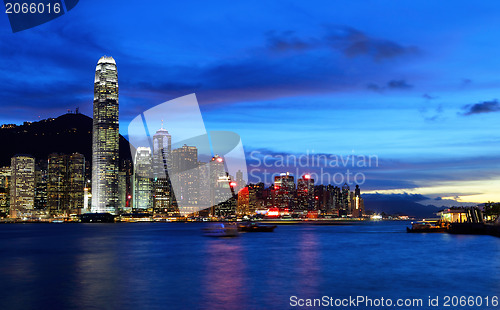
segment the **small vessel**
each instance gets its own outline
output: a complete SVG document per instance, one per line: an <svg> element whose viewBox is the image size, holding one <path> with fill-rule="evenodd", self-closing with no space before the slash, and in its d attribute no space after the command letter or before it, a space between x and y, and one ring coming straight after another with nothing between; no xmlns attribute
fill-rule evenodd
<svg viewBox="0 0 500 310"><path fill-rule="evenodd" d="M235 237L239 236L239 234L238 227L232 223L212 223L208 227L203 229L204 233L205 236L214 237Z"/></svg>
<svg viewBox="0 0 500 310"><path fill-rule="evenodd" d="M449 223L440 220L434 221L428 221L422 220L424 221L412 222L412 228L406 227L408 233L438 233L447 232L449 228Z"/></svg>
<svg viewBox="0 0 500 310"><path fill-rule="evenodd" d="M238 229L243 232L273 232L277 225L269 225L261 224L254 222L249 222L245 223L242 223L238 225Z"/></svg>
<svg viewBox="0 0 500 310"><path fill-rule="evenodd" d="M85 213L80 216L81 222L84 223L114 223L115 221L115 216L109 213Z"/></svg>

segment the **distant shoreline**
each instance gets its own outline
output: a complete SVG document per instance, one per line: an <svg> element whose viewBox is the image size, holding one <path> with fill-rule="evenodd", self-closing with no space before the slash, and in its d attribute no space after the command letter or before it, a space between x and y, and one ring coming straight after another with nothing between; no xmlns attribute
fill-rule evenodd
<svg viewBox="0 0 500 310"><path fill-rule="evenodd" d="M388 222L388 221L395 222L406 222L414 220L392 219L375 220L365 219L328 219L288 220L264 219L262 220L256 220L253 222L258 222L279 225L326 225L324 226L360 225L365 223ZM10 221L0 220L0 224L104 224L104 222L86 223L75 221L66 221L62 222L48 221ZM224 222L247 222L245 221L221 221L217 220L203 221L189 221L184 221L117 221L109 224L120 224L125 223L129 224L146 223L201 223Z"/></svg>

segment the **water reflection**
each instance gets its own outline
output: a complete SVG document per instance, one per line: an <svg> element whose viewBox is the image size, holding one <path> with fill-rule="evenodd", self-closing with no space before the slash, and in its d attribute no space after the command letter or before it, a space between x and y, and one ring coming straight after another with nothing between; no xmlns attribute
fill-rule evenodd
<svg viewBox="0 0 500 310"><path fill-rule="evenodd" d="M206 251L203 259L200 263L204 264L205 269L201 291L202 309L216 309L220 308L229 309L237 309L248 303L248 298L246 289L248 284L246 277L246 268L243 256L244 254L240 239L222 239L207 239Z"/></svg>
<svg viewBox="0 0 500 310"><path fill-rule="evenodd" d="M321 264L322 262L319 257L319 253L321 246L318 241L318 235L306 228L300 235L298 242L298 248L296 264L293 268L299 271L297 277L300 294L304 296L310 296L311 298L319 296L320 292L320 285L319 280L321 276Z"/></svg>
<svg viewBox="0 0 500 310"><path fill-rule="evenodd" d="M76 266L74 273L76 284L71 294L75 301L83 308L91 307L102 308L107 308L121 298L120 290L121 276L117 268L118 258L114 249L116 245L116 239L110 236L98 236L92 236L84 237L77 240L78 244L79 254L76 258Z"/></svg>
<svg viewBox="0 0 500 310"><path fill-rule="evenodd" d="M488 236L458 236L439 234L406 234L403 224L395 223L351 227L281 226L273 233L249 233L233 239L213 239L201 236L200 225L179 223L115 225L0 225L0 293L0 309L222 309L282 309L288 307L291 294L306 298L316 298L326 295L345 296L425 297L431 295L497 295L500 290L500 239Z"/></svg>

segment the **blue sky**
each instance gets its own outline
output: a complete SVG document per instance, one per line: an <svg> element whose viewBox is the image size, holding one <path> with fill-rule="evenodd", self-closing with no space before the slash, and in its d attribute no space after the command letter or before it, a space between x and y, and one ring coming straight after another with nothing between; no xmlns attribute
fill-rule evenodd
<svg viewBox="0 0 500 310"><path fill-rule="evenodd" d="M212 1L208 2L150 1L144 3L123 1L82 1L65 15L41 26L12 34L6 14L0 20L0 123L14 123L56 116L79 107L83 114L91 115L95 64L102 55L111 55L117 60L120 89L120 129L124 135L129 122L139 113L161 103L186 94L196 93L207 129L233 131L240 134L247 153L256 150L269 155L307 153L349 155L377 155L380 161L378 166L360 170L368 177L362 189L387 193L409 192L468 201L500 200L500 136L499 131L500 41L496 39L500 30L500 3L493 1L344 1L283 1L261 2Z"/></svg>

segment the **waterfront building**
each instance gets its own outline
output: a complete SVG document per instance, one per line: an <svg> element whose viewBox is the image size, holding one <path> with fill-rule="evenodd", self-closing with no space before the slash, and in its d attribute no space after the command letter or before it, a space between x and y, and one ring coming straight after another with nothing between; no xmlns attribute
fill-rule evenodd
<svg viewBox="0 0 500 310"><path fill-rule="evenodd" d="M354 193L354 207L352 211L352 216L355 217L360 217L363 215L364 211L364 202L362 198L361 199L361 194L359 185L356 185Z"/></svg>
<svg viewBox="0 0 500 310"><path fill-rule="evenodd" d="M10 194L11 172L11 168L12 167L9 166L0 168L0 213L3 214L2 216L6 215L8 212L10 204Z"/></svg>
<svg viewBox="0 0 500 310"><path fill-rule="evenodd" d="M198 215L206 217L210 216L211 208L209 208L211 200L210 177L210 165L205 162L198 162L199 182L199 206L203 206L205 208L198 211Z"/></svg>
<svg viewBox="0 0 500 310"><path fill-rule="evenodd" d="M172 190L168 175L168 167L171 166L171 135L164 129L163 126L157 131L153 137L153 192L153 206L154 212L166 212L171 211L172 205Z"/></svg>
<svg viewBox="0 0 500 310"><path fill-rule="evenodd" d="M290 210L294 208L295 186L294 177L288 173L282 173L278 176L275 176L274 183L274 191L275 195L274 199L275 201L274 206L280 208L286 208L290 209Z"/></svg>
<svg viewBox="0 0 500 310"><path fill-rule="evenodd" d="M210 169L210 175L209 179L210 187L210 202L209 204L211 208L210 214L215 217L218 213L216 206L220 201L225 201L231 197L227 195L223 195L223 188L228 188L230 187L221 187L221 180L226 180L229 186L229 179L228 181L223 157L216 155L211 158L209 163Z"/></svg>
<svg viewBox="0 0 500 310"><path fill-rule="evenodd" d="M214 190L214 195L215 201L219 202L214 207L214 216L227 218L232 216L236 214L237 201L236 197L227 194L232 192L231 186L235 185L231 180L233 179L229 176L220 176L217 180Z"/></svg>
<svg viewBox="0 0 500 310"><path fill-rule="evenodd" d="M132 210L133 201L132 197L133 191L132 192L133 176L133 163L130 159L126 159L121 161L120 165L119 180L119 207L122 211L129 212Z"/></svg>
<svg viewBox="0 0 500 310"><path fill-rule="evenodd" d="M236 173L236 177L235 181L236 185L234 188L234 189L237 194L241 189L245 187L246 183L246 182L243 177L243 172L240 170L239 169Z"/></svg>
<svg viewBox="0 0 500 310"><path fill-rule="evenodd" d="M255 214L256 209L260 209L264 208L264 198L263 200L265 188L264 183L260 182L261 183L247 185L248 191L249 191L248 204L248 210L249 214Z"/></svg>
<svg viewBox="0 0 500 310"><path fill-rule="evenodd" d="M11 160L11 173L10 196L10 217L15 218L19 217L30 216L34 209L35 193L35 159L28 155L16 155Z"/></svg>
<svg viewBox="0 0 500 310"><path fill-rule="evenodd" d="M191 213L191 206L193 210L197 210L197 206L199 205L199 169L197 169L199 164L198 159L198 151L197 147L184 145L180 148L172 150L172 174L168 174L174 185L174 193L177 205L183 207L183 213Z"/></svg>
<svg viewBox="0 0 500 310"><path fill-rule="evenodd" d="M85 159L83 155L79 153L69 154L50 154L48 159L47 188L47 205L48 209L51 214L80 214L84 204L85 172Z"/></svg>
<svg viewBox="0 0 500 310"><path fill-rule="evenodd" d="M238 199L236 213L238 216L242 216L247 215L251 212L249 212L250 197L249 192L249 187L245 187L238 191Z"/></svg>
<svg viewBox="0 0 500 310"><path fill-rule="evenodd" d="M134 210L139 210L143 211L152 210L152 175L153 177L152 164L151 149L148 147L138 147L135 154L134 161L133 194L133 199L134 201L133 206Z"/></svg>
<svg viewBox="0 0 500 310"><path fill-rule="evenodd" d="M349 198L350 188L348 184L346 183L345 182L341 189L340 196L339 216L344 217L348 215L349 213Z"/></svg>
<svg viewBox="0 0 500 310"><path fill-rule="evenodd" d="M127 189L126 178L127 180L126 172L122 171L119 171L119 177L118 194L119 200L119 212L120 214L124 212L127 213L132 211L128 209L127 202Z"/></svg>
<svg viewBox="0 0 500 310"><path fill-rule="evenodd" d="M314 181L309 174L304 174L297 182L297 204L296 209L303 210L315 210L315 198Z"/></svg>
<svg viewBox="0 0 500 310"><path fill-rule="evenodd" d="M118 93L118 82L116 62L112 57L103 56L99 60L96 68L94 84L93 119L92 152L92 202L91 211L95 213L109 213L116 214L119 201L118 183L119 161L119 116Z"/></svg>
<svg viewBox="0 0 500 310"><path fill-rule="evenodd" d="M48 195L47 191L48 179L48 160L38 160L35 165L35 209L40 210L45 210L47 207L47 201Z"/></svg>

